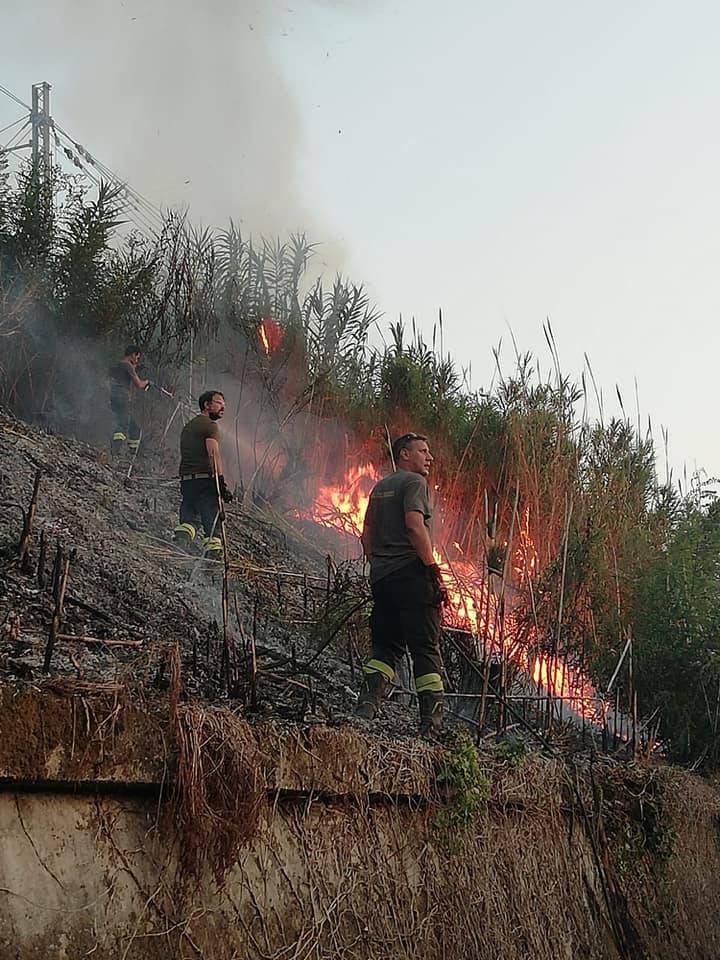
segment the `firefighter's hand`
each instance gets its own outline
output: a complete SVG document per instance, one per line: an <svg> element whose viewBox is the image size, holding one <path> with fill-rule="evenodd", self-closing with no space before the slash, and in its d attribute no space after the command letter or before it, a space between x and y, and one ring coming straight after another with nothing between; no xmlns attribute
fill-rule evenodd
<svg viewBox="0 0 720 960"><path fill-rule="evenodd" d="M228 504L232 503L234 499L234 495L227 486L223 475L219 475L218 481L220 496L223 502Z"/></svg>
<svg viewBox="0 0 720 960"><path fill-rule="evenodd" d="M438 564L435 563L427 566L427 568L433 581L436 592L436 602L438 606L447 606L449 603L449 598L448 591L443 579L442 573Z"/></svg>

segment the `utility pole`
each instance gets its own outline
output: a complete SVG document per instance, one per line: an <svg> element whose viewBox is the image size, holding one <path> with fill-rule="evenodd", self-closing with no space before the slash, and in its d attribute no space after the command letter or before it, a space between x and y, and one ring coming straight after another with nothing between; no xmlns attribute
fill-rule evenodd
<svg viewBox="0 0 720 960"><path fill-rule="evenodd" d="M51 135L52 121L50 111L50 84L45 82L32 85L31 136L31 144L33 165L39 167L44 178L49 176L51 168Z"/></svg>

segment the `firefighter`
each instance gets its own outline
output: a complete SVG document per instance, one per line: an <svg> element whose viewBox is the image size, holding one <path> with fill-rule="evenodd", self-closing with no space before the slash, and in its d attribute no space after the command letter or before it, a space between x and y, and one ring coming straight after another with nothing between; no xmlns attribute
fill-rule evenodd
<svg viewBox="0 0 720 960"><path fill-rule="evenodd" d="M370 621L372 648L371 657L364 666L364 676L355 713L360 718L373 719L394 676L396 664L408 648L413 662L415 685L419 701L421 734L441 730L444 705L441 656L439 646L441 605L448 602L439 567L434 561L431 538L431 511L426 480L433 460L426 437L409 432L394 441L392 449L396 472L379 481L371 491L361 539L365 556L369 560L373 608Z"/></svg>
<svg viewBox="0 0 720 960"><path fill-rule="evenodd" d="M198 400L200 413L186 424L181 432L180 443L181 460L179 469L182 499L178 526L174 530L174 541L182 546L188 546L195 541L197 530L196 524L199 516L205 535L202 545L207 559L222 559L222 543L217 527L219 508L218 494L224 503L232 503L233 495L225 483L219 443L220 432L217 422L223 417L225 408L224 396L220 391L211 390L202 394Z"/></svg>
<svg viewBox="0 0 720 960"><path fill-rule="evenodd" d="M130 344L125 347L123 359L109 368L110 390L110 404L114 422L114 431L112 439L112 449L114 455L118 454L126 443L128 449L134 453L139 449L141 432L138 425L131 415L133 389L144 391L148 389L151 381L138 377L137 369L141 355L140 348L134 344Z"/></svg>

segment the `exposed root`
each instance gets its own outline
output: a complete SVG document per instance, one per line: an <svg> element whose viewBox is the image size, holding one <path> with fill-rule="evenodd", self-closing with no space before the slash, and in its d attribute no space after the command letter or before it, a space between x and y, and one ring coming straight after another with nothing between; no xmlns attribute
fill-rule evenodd
<svg viewBox="0 0 720 960"><path fill-rule="evenodd" d="M225 708L207 708L192 704L178 708L175 724L178 764L172 806L180 844L179 857L184 873L198 878L204 869L211 869L218 883L222 883L228 870L237 860L241 846L257 832L261 820L267 788L263 768L263 758L250 725Z"/></svg>

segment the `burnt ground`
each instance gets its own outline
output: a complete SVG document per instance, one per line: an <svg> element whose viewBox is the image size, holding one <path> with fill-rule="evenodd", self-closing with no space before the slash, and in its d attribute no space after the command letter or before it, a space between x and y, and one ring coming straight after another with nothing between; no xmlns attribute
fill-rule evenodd
<svg viewBox="0 0 720 960"><path fill-rule="evenodd" d="M225 511L230 563L227 642L223 633L223 567L176 549L170 541L179 502L178 482L139 456L128 481L128 463L111 465L106 451L67 437L50 434L0 411L0 682L85 688L119 685L147 694L169 690L172 652L179 652L183 697L226 704L250 718L276 717L289 722L353 722L351 715L367 643L368 588L359 562L340 561L354 548L340 535L306 521L283 517L249 504L234 503ZM416 705L400 693L388 704L372 729L396 736L415 735ZM69 555L70 563L60 635L54 647L48 672L43 666L64 561ZM22 567L17 551L37 471L40 481L29 556ZM253 646L256 668L253 682Z"/></svg>

